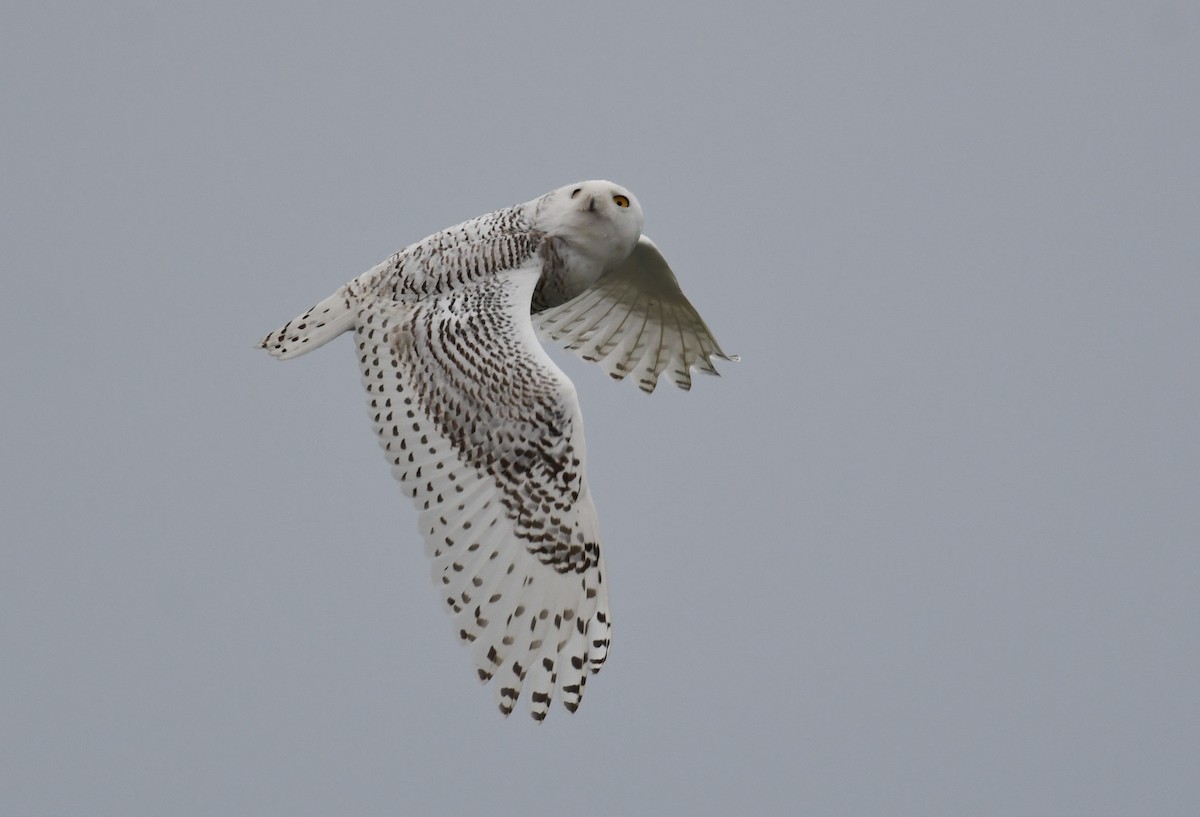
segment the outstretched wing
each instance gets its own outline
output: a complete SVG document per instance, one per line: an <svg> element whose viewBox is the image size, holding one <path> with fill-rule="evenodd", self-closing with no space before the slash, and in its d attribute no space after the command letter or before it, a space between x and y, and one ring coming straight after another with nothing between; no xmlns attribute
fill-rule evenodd
<svg viewBox="0 0 1200 817"><path fill-rule="evenodd" d="M650 393L655 389L660 374L669 369L672 380L682 389L690 389L692 367L715 376L712 358L736 361L738 357L726 354L684 294L665 259L651 240L643 235L629 257L604 275L580 295L559 306L548 308L532 316L537 330L589 361L597 362L616 380L636 372L640 389Z"/></svg>
<svg viewBox="0 0 1200 817"><path fill-rule="evenodd" d="M564 706L574 712L580 701L588 670L597 671L608 653L610 621L597 518L584 474L585 454L580 408L573 385L546 354L537 339L530 320L530 301L541 268L536 256L520 268L470 282L451 291L407 302L370 297L363 300L356 319L356 344L376 430L395 474L420 511L420 525L437 583L461 641L469 645L481 680L497 679L497 701L503 714L510 714L524 685L529 688L531 712L538 721L545 717L555 688L561 690Z"/></svg>

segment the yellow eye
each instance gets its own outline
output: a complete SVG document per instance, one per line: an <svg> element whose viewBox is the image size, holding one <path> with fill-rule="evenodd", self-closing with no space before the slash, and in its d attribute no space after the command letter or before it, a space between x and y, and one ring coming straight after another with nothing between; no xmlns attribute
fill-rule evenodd
<svg viewBox="0 0 1200 817"><path fill-rule="evenodd" d="M615 204L620 207L625 208L629 207L630 203L628 198L626 196L619 194L613 195L613 200Z"/></svg>

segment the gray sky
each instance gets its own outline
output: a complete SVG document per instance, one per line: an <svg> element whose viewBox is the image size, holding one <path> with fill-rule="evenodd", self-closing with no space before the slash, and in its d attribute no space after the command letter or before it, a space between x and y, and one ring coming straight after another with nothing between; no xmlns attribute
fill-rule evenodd
<svg viewBox="0 0 1200 817"><path fill-rule="evenodd" d="M526 4L328 4L17 4L0 24L0 267L4 272L0 517L5 529L0 586L0 811L34 815L492 814L1187 815L1197 807L1200 742L1200 385L1200 10L1195 3ZM581 394L616 625L611 657L573 718L556 705L545 725L499 717L439 607L414 521L374 442L348 341L283 365L253 348L257 339L401 246L449 224L583 178L613 178L640 196L652 235L724 346L745 359L684 395L664 384L653 397L562 357Z"/></svg>

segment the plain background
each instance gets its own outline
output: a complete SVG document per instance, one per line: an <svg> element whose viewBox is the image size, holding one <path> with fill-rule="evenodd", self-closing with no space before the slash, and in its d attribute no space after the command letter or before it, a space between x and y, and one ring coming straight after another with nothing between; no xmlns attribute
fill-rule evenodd
<svg viewBox="0 0 1200 817"><path fill-rule="evenodd" d="M0 26L0 171L2 564L0 568L0 810L11 815L756 814L873 815L1192 815L1200 801L1200 405L1200 10L1194 2L326 4L7 3ZM613 595L615 642L578 715L500 718L440 611L414 521L374 442L348 341L282 365L254 348L259 338L395 250L437 229L583 178L613 178L640 196L648 227L721 342L744 359L683 395L665 383L652 398L564 356L581 396Z"/></svg>

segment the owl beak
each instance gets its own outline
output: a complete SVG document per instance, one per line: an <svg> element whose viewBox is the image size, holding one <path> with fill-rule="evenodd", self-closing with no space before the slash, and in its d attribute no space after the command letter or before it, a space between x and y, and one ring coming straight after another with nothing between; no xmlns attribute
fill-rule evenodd
<svg viewBox="0 0 1200 817"><path fill-rule="evenodd" d="M596 199L594 195L589 195L587 199L587 208L586 208L588 212L595 212L596 208Z"/></svg>

